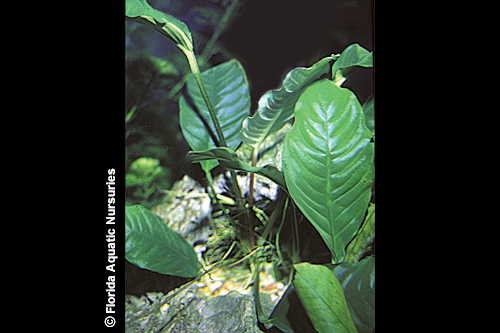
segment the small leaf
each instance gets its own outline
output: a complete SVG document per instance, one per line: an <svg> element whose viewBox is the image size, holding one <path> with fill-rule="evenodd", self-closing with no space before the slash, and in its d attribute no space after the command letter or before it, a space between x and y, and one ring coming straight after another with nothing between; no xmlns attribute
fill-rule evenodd
<svg viewBox="0 0 500 333"><path fill-rule="evenodd" d="M243 122L243 129L241 133L242 141L256 149L271 134L279 130L293 118L293 111L295 104L301 93L303 88L307 86L324 74L328 73L330 62L336 59L332 56L320 60L312 66L308 68L299 67L294 69L287 74L280 89L271 91L264 94L260 99L258 105L258 109L254 116L246 118Z"/></svg>
<svg viewBox="0 0 500 333"><path fill-rule="evenodd" d="M209 160L217 159L222 166L227 169L231 169L252 172L268 178L272 180L286 192L287 190L284 177L283 172L279 171L274 165L267 165L263 167L253 167L240 160L234 150L224 147L220 147L204 151L190 151L187 156L188 161L193 162L199 162Z"/></svg>
<svg viewBox="0 0 500 333"><path fill-rule="evenodd" d="M348 78L351 76L362 67L373 67L373 52L370 52L362 47L358 44L352 44L345 49L341 54L339 58L334 62L332 69L333 81L339 86Z"/></svg>
<svg viewBox="0 0 500 333"><path fill-rule="evenodd" d="M126 0L125 15L125 19L143 24L157 31L175 43L182 51L193 51L193 42L191 34L186 24L172 16L157 10L151 7L146 0Z"/></svg>
<svg viewBox="0 0 500 333"><path fill-rule="evenodd" d="M249 114L250 106L250 98L248 82L242 65L234 59L209 69L201 73L201 77L213 106L229 148L236 149L241 142L240 135L242 120ZM181 131L192 150L201 151L217 147L207 129L205 123L209 126L213 133L216 133L210 114L194 77L190 76L187 82L187 91L200 115L205 120L202 121L195 110L182 95L179 101ZM205 171L209 171L217 165L216 161L201 163Z"/></svg>
<svg viewBox="0 0 500 333"><path fill-rule="evenodd" d="M345 248L357 232L363 220L371 195L371 187L374 175L373 155L374 151L370 132L366 126L361 106L355 95L350 90L338 87L331 81L324 79L313 83L300 97L295 108L295 122L285 139L283 154L283 168L288 191L299 208L318 231L330 250L336 262L342 262L345 255Z"/></svg>
<svg viewBox="0 0 500 333"><path fill-rule="evenodd" d="M128 261L139 267L160 273L185 277L197 277L201 265L198 261L197 255L193 248L181 235L169 228L161 218L140 205L126 206L125 219L125 256Z"/></svg>
<svg viewBox="0 0 500 333"><path fill-rule="evenodd" d="M308 314L315 328L319 333L342 332L357 332L350 314L344 295L343 288L332 271L325 266L321 265L312 265L308 263L301 263L293 265L296 271L294 276L293 283L296 289L300 299Z"/></svg>

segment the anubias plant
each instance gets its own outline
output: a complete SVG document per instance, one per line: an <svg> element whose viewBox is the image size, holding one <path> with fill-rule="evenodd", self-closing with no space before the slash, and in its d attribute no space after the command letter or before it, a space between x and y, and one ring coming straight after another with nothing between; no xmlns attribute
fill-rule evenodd
<svg viewBox="0 0 500 333"><path fill-rule="evenodd" d="M175 43L185 54L193 75L187 80L187 95L179 100L180 122L183 135L193 150L187 155L190 162L199 162L212 184L211 172L218 164L231 172L239 226L249 228L250 211L245 201L251 202L253 198L253 173L273 180L285 193L286 199L280 200L275 209L283 212L281 220L273 213L259 239L251 232L239 240L246 245L247 253L242 260L271 249L276 250L280 262L285 263L280 251L279 237L288 207L301 212L320 235L330 252L331 263L315 264L304 262L292 262L291 284L270 316L264 315L259 298L259 260L254 262L254 294L257 314L260 322L274 325L285 332L314 330L320 332L372 332L374 328L375 262L373 254L362 258L367 246L374 238L375 204L370 203L371 191L374 179L374 98L370 97L362 107L353 91L342 87L343 83L359 69L373 66L372 53L357 44L350 45L341 53L325 57L308 68L295 68L287 74L280 89L265 93L260 99L256 113L250 117L250 101L248 80L241 64L233 59L200 73L195 55L190 31L184 23L169 15L154 9L144 0L127 0L125 18L151 27ZM209 268L202 265L192 247L179 235L167 227L160 218L143 207L137 206L126 207L126 259L137 265L160 273L194 278L205 274ZM283 141L282 165L256 166L261 146L268 137L288 124L294 124ZM251 173L249 199L243 198L236 179L236 169ZM242 143L252 150L250 165L235 152ZM280 223L275 239L270 237L273 222ZM302 311L300 315L289 316L298 309ZM218 198L213 190L214 203Z"/></svg>

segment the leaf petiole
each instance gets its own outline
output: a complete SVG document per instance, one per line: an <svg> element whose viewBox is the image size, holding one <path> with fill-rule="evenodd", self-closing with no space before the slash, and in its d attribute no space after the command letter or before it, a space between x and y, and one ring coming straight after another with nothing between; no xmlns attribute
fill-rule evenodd
<svg viewBox="0 0 500 333"><path fill-rule="evenodd" d="M201 93L206 105L209 111L220 141L221 146L227 147L227 143L223 134L222 129L218 120L214 109L212 105L207 92L205 88L201 79L201 76L196 57L193 51L179 47L185 54L189 64L191 71L195 78Z"/></svg>

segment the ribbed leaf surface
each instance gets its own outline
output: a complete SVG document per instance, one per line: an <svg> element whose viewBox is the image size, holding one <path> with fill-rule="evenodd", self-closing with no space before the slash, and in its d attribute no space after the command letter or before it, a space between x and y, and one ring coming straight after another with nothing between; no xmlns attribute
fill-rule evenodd
<svg viewBox="0 0 500 333"><path fill-rule="evenodd" d="M350 90L338 87L331 80L323 79L312 84L300 97L295 108L295 124L286 137L283 154L283 167L286 183L290 194L300 209L318 231L331 251L337 263L343 260L346 246L354 237L362 222L370 199L372 181L374 174L373 156L374 152L373 146L370 142L371 134L366 126L362 108L356 97Z"/></svg>

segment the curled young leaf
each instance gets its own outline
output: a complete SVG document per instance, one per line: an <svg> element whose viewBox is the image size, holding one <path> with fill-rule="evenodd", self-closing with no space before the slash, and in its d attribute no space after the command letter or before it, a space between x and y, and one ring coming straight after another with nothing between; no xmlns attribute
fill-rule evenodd
<svg viewBox="0 0 500 333"><path fill-rule="evenodd" d="M287 74L280 89L267 92L259 100L257 112L251 117L245 118L243 122L243 128L241 132L242 141L256 149L271 134L279 130L293 118L293 108L304 88L329 71L330 62L334 60L336 56L330 56L322 59L309 68L300 67L294 69Z"/></svg>
<svg viewBox="0 0 500 333"><path fill-rule="evenodd" d="M126 0L125 19L143 24L157 31L175 43L182 51L193 51L193 42L191 34L186 24L170 15L157 10L151 7L146 0Z"/></svg>
<svg viewBox="0 0 500 333"><path fill-rule="evenodd" d="M333 65L332 69L333 81L340 87L344 81L351 76L362 67L368 68L369 67L373 67L373 52L370 52L362 47L357 43L348 46L341 54L340 56Z"/></svg>

